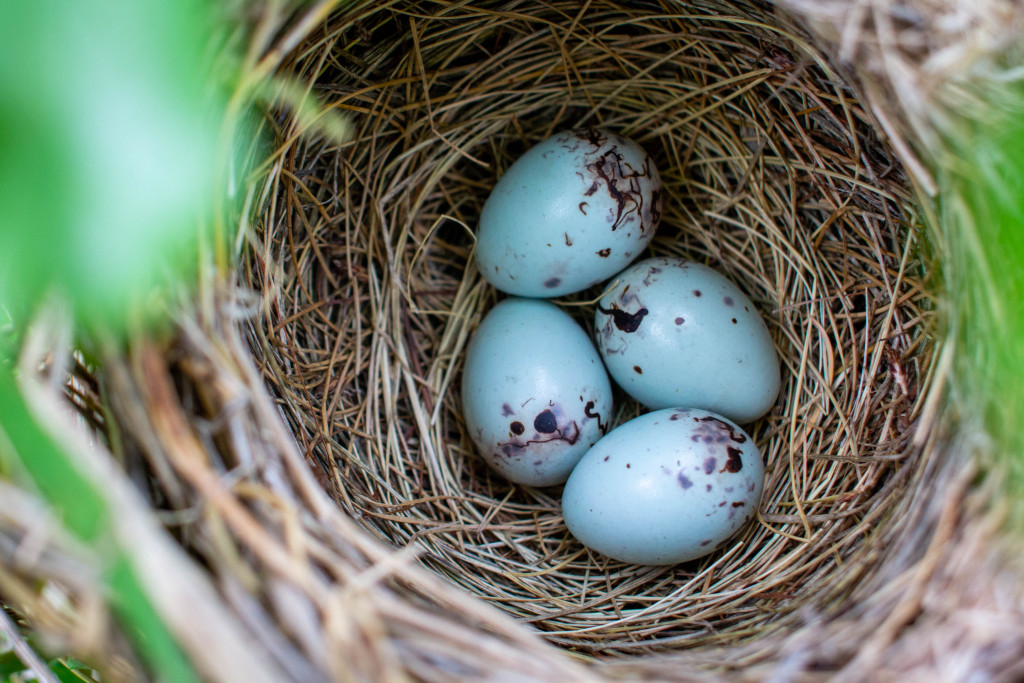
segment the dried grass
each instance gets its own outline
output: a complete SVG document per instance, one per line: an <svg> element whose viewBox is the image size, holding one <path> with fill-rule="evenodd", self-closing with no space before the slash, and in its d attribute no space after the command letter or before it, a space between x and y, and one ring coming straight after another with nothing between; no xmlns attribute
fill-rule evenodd
<svg viewBox="0 0 1024 683"><path fill-rule="evenodd" d="M348 113L355 132L344 144L298 141L283 148L249 270L251 286L264 294L261 324L252 328L256 355L303 449L313 458L339 506L388 543L417 549L422 563L452 583L536 628L561 647L602 655L633 654L754 639L772 624L826 598L871 550L866 540L904 494L932 425L920 412L929 393L935 347L932 308L904 175L873 132L871 119L801 38L774 30L754 8L719 3L717 16L696 8L592 2L582 12L576 2L501 11L443 3L351 10L327 24L292 65L334 108ZM569 537L559 512L559 490L511 487L476 460L459 416L458 377L467 338L497 295L474 272L471 232L491 186L521 151L557 129L601 125L637 139L658 161L669 200L651 253L680 255L711 264L742 285L768 320L785 366L786 386L775 410L751 429L768 462L768 484L757 522L741 539L703 561L670 569L627 566L591 554ZM615 423L638 413L638 405L620 399ZM589 306L572 307L584 325L591 325ZM593 299L588 291L567 304Z"/></svg>

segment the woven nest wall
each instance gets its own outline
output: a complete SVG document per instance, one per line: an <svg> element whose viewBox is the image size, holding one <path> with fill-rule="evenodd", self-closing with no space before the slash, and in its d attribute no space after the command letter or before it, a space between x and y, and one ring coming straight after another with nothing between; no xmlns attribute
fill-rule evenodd
<svg viewBox="0 0 1024 683"><path fill-rule="evenodd" d="M414 552L419 563L471 596L504 610L565 650L611 658L757 643L767 635L805 627L808 615L854 609L869 577L916 546L900 540L928 510L920 504L937 476L929 470L931 421L923 414L936 352L927 255L920 247L907 177L854 93L801 35L779 27L767 7L726 3L545 3L424 3L352 9L333 16L293 57L291 67L352 122L352 136L342 144L292 137L288 128L246 274L263 299L263 314L249 331L254 354L303 452L337 505L377 538ZM476 457L462 422L458 386L468 336L499 295L480 278L472 262L473 235L482 204L502 172L529 146L561 129L596 125L633 138L653 156L665 184L664 214L649 255L680 255L715 267L741 285L766 319L782 361L785 387L772 412L749 428L767 463L767 487L754 525L704 560L671 567L642 567L618 563L585 550L567 531L560 513L560 487L540 489L510 485ZM589 329L597 288L561 302ZM619 394L613 426L640 413L638 404Z"/></svg>

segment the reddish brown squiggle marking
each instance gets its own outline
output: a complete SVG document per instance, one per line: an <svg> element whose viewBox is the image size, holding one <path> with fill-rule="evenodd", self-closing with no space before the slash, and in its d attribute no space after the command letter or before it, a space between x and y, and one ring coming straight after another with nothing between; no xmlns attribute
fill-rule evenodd
<svg viewBox="0 0 1024 683"><path fill-rule="evenodd" d="M511 441L498 444L503 454L508 457L512 457L520 454L524 450L535 444L539 444L548 443L556 441L564 441L570 446L575 444L579 439L581 432L576 422L572 422L569 428L565 430L555 430L551 438L543 439L532 439L522 443L515 441ZM567 433L572 429L571 433Z"/></svg>
<svg viewBox="0 0 1024 683"><path fill-rule="evenodd" d="M651 194L651 206L645 206L640 180L653 177L649 155L644 155L642 168L637 170L625 160L614 144L593 162L586 165L586 169L595 179L584 193L586 197L594 196L603 182L609 195L616 205L612 227L613 231L639 217L643 232L656 226L661 216L662 192L660 187L653 188ZM588 142L593 148L592 155L608 142L607 137L595 129L573 131L577 138ZM645 208L649 219L646 223L643 219Z"/></svg>
<svg viewBox="0 0 1024 683"><path fill-rule="evenodd" d="M606 137L598 129L592 128L587 128L582 131L582 135L586 141L595 147L600 147L606 141Z"/></svg>
<svg viewBox="0 0 1024 683"><path fill-rule="evenodd" d="M584 407L584 415L589 418L596 419L600 430L602 434L607 433L607 424L602 423L600 413L594 411L595 401L588 401Z"/></svg>
<svg viewBox="0 0 1024 683"><path fill-rule="evenodd" d="M621 189L618 185L623 176L622 169L623 164L622 155L618 153L616 147L612 147L594 162L586 166L587 170L594 174L598 179L604 183L606 190L616 206L615 218L610 229L614 232L624 221L625 215L638 211L642 203L642 198L635 188ZM591 189L596 193L596 188L592 185ZM588 191L587 197L593 194Z"/></svg>
<svg viewBox="0 0 1024 683"><path fill-rule="evenodd" d="M740 444L745 443L746 439L745 435L736 431L732 425L720 419L713 416L708 416L701 418L693 418L697 421L715 424L721 429L728 431L730 440Z"/></svg>

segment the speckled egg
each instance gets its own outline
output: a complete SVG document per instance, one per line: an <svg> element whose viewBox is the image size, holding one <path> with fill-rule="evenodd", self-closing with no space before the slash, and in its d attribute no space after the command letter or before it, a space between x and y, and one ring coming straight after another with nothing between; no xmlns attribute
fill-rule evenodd
<svg viewBox="0 0 1024 683"><path fill-rule="evenodd" d="M613 275L634 260L652 239L661 216L662 182L650 156L636 143L607 131L590 129L565 131L539 143L514 162L501 177L483 207L477 235L476 264L485 279L500 290L523 297L554 297L580 291Z"/></svg>
<svg viewBox="0 0 1024 683"><path fill-rule="evenodd" d="M483 459L507 479L524 485L545 486L564 482L579 459L603 435L612 407L611 383L598 354L586 332L567 313L548 301L510 297L496 305L484 318L469 344L462 379L463 414L470 436Z"/></svg>
<svg viewBox="0 0 1024 683"><path fill-rule="evenodd" d="M597 346L613 379L630 395L652 410L680 405L712 410L742 424L763 416L773 405L781 388L779 359L765 322L749 298L730 280L709 267L679 258L657 257L637 262L615 277L618 284L599 300L596 313Z"/></svg>
<svg viewBox="0 0 1024 683"><path fill-rule="evenodd" d="M713 413L695 409L666 409L642 415L612 430L592 447L575 467L564 488L562 504L564 518L570 532L585 546L614 559L631 563L654 565L674 564L698 558L720 547L755 515L761 497L765 475L761 455L749 436L733 422Z"/></svg>

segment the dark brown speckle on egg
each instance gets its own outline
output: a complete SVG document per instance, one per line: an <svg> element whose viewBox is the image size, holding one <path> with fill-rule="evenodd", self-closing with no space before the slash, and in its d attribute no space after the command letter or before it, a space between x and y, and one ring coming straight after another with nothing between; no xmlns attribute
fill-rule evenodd
<svg viewBox="0 0 1024 683"><path fill-rule="evenodd" d="M557 429L557 419L552 411L546 409L537 415L534 420L534 427L538 433L549 434L555 432Z"/></svg>
<svg viewBox="0 0 1024 683"><path fill-rule="evenodd" d="M742 452L735 447L729 446L727 449L728 458L723 471L731 473L736 473L742 470Z"/></svg>
<svg viewBox="0 0 1024 683"><path fill-rule="evenodd" d="M636 331L640 326L643 319L649 312L646 307L642 307L635 313L631 314L614 307L610 309L604 307L598 304L598 310L603 314L612 316L612 321L617 328L622 332L631 333Z"/></svg>

